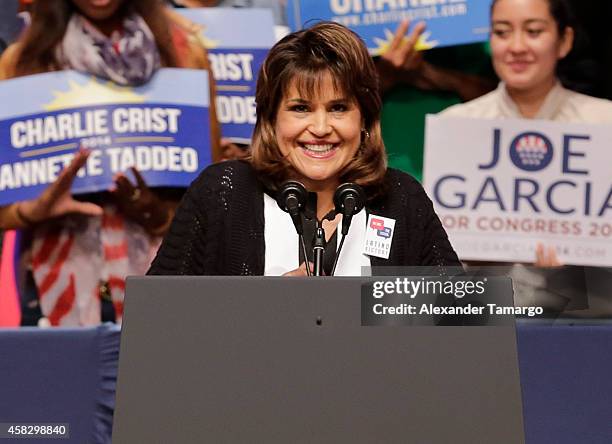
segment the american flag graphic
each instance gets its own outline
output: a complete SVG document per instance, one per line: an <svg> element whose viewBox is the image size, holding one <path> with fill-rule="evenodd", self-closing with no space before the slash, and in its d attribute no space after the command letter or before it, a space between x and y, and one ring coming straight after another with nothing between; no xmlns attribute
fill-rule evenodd
<svg viewBox="0 0 612 444"><path fill-rule="evenodd" d="M125 287L125 278L129 275L144 275L161 240L152 239L137 225L127 222L113 206L106 206L102 217L88 217L84 224L63 224L61 229L52 229L35 234L32 249L31 265L38 292L42 312L53 326L68 326L95 325L100 323L100 298L104 293L109 295L114 307L117 322L121 322Z"/></svg>

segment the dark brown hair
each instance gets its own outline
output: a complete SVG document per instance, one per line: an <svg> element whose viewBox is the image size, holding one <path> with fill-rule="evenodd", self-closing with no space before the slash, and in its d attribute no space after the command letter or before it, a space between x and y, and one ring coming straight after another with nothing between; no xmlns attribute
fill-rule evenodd
<svg viewBox="0 0 612 444"><path fill-rule="evenodd" d="M340 174L340 182L355 182L366 188L371 198L379 194L386 170L386 155L380 128L380 116L382 103L379 91L377 71L364 43L356 34L340 24L329 22L321 22L309 28L290 34L277 43L270 51L260 70L256 88L257 120L253 136L251 162L269 188L274 189L290 176L292 167L283 156L278 146L274 128L278 109L282 100L293 81L303 97L311 97L327 74L331 74L335 89L342 92L349 99L354 98L358 104L364 123L361 146L355 157Z"/></svg>
<svg viewBox="0 0 612 444"><path fill-rule="evenodd" d="M567 0L546 0L548 3L551 15L556 23L559 36L562 37L565 35L566 28L570 27L574 28L574 17L570 6ZM491 16L493 15L493 11L496 5L499 0L493 0L491 7Z"/></svg>
<svg viewBox="0 0 612 444"><path fill-rule="evenodd" d="M32 19L31 24L20 40L21 46L16 65L16 76L45 72L58 69L55 53L55 48L61 41L65 33L71 16L77 9L70 0L37 0L32 5ZM130 11L134 11L142 17L150 28L155 38L162 62L166 66L178 66L178 60L174 49L167 17L164 11L164 4L159 0L124 0L116 14L126 14Z"/></svg>

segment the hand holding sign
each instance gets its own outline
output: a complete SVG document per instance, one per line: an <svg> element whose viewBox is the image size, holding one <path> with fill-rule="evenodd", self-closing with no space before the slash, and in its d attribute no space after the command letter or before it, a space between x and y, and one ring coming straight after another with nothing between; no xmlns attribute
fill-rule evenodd
<svg viewBox="0 0 612 444"><path fill-rule="evenodd" d="M62 171L57 179L43 191L41 195L35 199L24 201L18 203L18 213L24 221L33 224L39 223L52 218L75 213L93 216L102 215L102 208L92 203L75 201L71 194L70 189L79 169L84 166L90 153L89 151L81 149L77 152L75 156L68 166Z"/></svg>
<svg viewBox="0 0 612 444"><path fill-rule="evenodd" d="M381 80L381 90L386 91L401 81L409 80L410 77L418 77L418 72L423 63L422 53L416 50L416 44L425 30L425 23L421 22L416 25L408 37L406 35L411 23L407 20L403 20L398 27L388 50L381 56L377 66Z"/></svg>
<svg viewBox="0 0 612 444"><path fill-rule="evenodd" d="M136 180L136 185L135 187L123 173L116 174L115 179L116 188L112 189L111 191L120 210L124 215L140 225L152 235L162 234L169 222L172 216L170 208L149 188L144 179L137 169L132 166L131 170Z"/></svg>
<svg viewBox="0 0 612 444"><path fill-rule="evenodd" d="M546 268L554 267L558 267L563 265L559 260L557 256L555 247L551 246L550 245L547 249L542 243L538 243L536 247L536 260L534 265L538 267L548 267Z"/></svg>
<svg viewBox="0 0 612 444"><path fill-rule="evenodd" d="M479 97L493 89L497 83L488 78L441 67L427 62L423 57L423 52L418 50L419 40L423 38L426 27L425 23L421 22L416 25L408 37L406 35L409 29L409 24L408 20L403 20L398 27L388 49L380 58L377 65L381 81L381 90L384 92L398 84L405 84L424 91L446 91L456 93L462 100L467 101Z"/></svg>

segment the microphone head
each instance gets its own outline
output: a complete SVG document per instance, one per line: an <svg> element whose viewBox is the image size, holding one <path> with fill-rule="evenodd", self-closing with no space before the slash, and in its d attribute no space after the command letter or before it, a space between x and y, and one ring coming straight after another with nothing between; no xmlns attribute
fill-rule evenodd
<svg viewBox="0 0 612 444"><path fill-rule="evenodd" d="M334 203L336 212L342 214L345 216L352 216L360 212L365 205L366 197L364 190L360 185L353 183L346 183L339 186L336 190L334 196Z"/></svg>
<svg viewBox="0 0 612 444"><path fill-rule="evenodd" d="M308 194L304 186L300 182L294 181L286 181L280 188L277 194L277 203L282 210L289 213L293 208L298 209L303 209L306 205Z"/></svg>

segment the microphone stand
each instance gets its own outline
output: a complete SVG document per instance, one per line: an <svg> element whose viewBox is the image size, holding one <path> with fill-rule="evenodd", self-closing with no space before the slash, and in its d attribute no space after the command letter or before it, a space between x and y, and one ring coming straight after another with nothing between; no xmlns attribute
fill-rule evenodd
<svg viewBox="0 0 612 444"><path fill-rule="evenodd" d="M336 268L340 254L341 253L345 238L345 234L343 233L342 232L341 240L335 257L332 269L331 276L334 276Z"/></svg>
<svg viewBox="0 0 612 444"><path fill-rule="evenodd" d="M309 263L307 253L306 245L305 243L303 234L299 234L299 239L301 244L302 252L303 255L305 259L305 264L306 268L307 276L312 276L312 274Z"/></svg>
<svg viewBox="0 0 612 444"><path fill-rule="evenodd" d="M323 228L321 222L317 221L315 234L314 238L313 253L313 262L314 260L313 275L316 276L323 276L323 263L324 251L326 242L325 237L325 233Z"/></svg>
<svg viewBox="0 0 612 444"><path fill-rule="evenodd" d="M334 276L339 257L341 253L345 238L348 233L352 218L356 205L356 200L354 196L350 195L345 199L344 213L342 220L341 238L339 246L334 261L332 269L331 276Z"/></svg>
<svg viewBox="0 0 612 444"><path fill-rule="evenodd" d="M297 194L291 194L286 198L287 210L291 217L299 237L300 242L305 261L307 276L312 276L312 274L308 262L307 252L303 234L302 222L301 219L299 202Z"/></svg>

